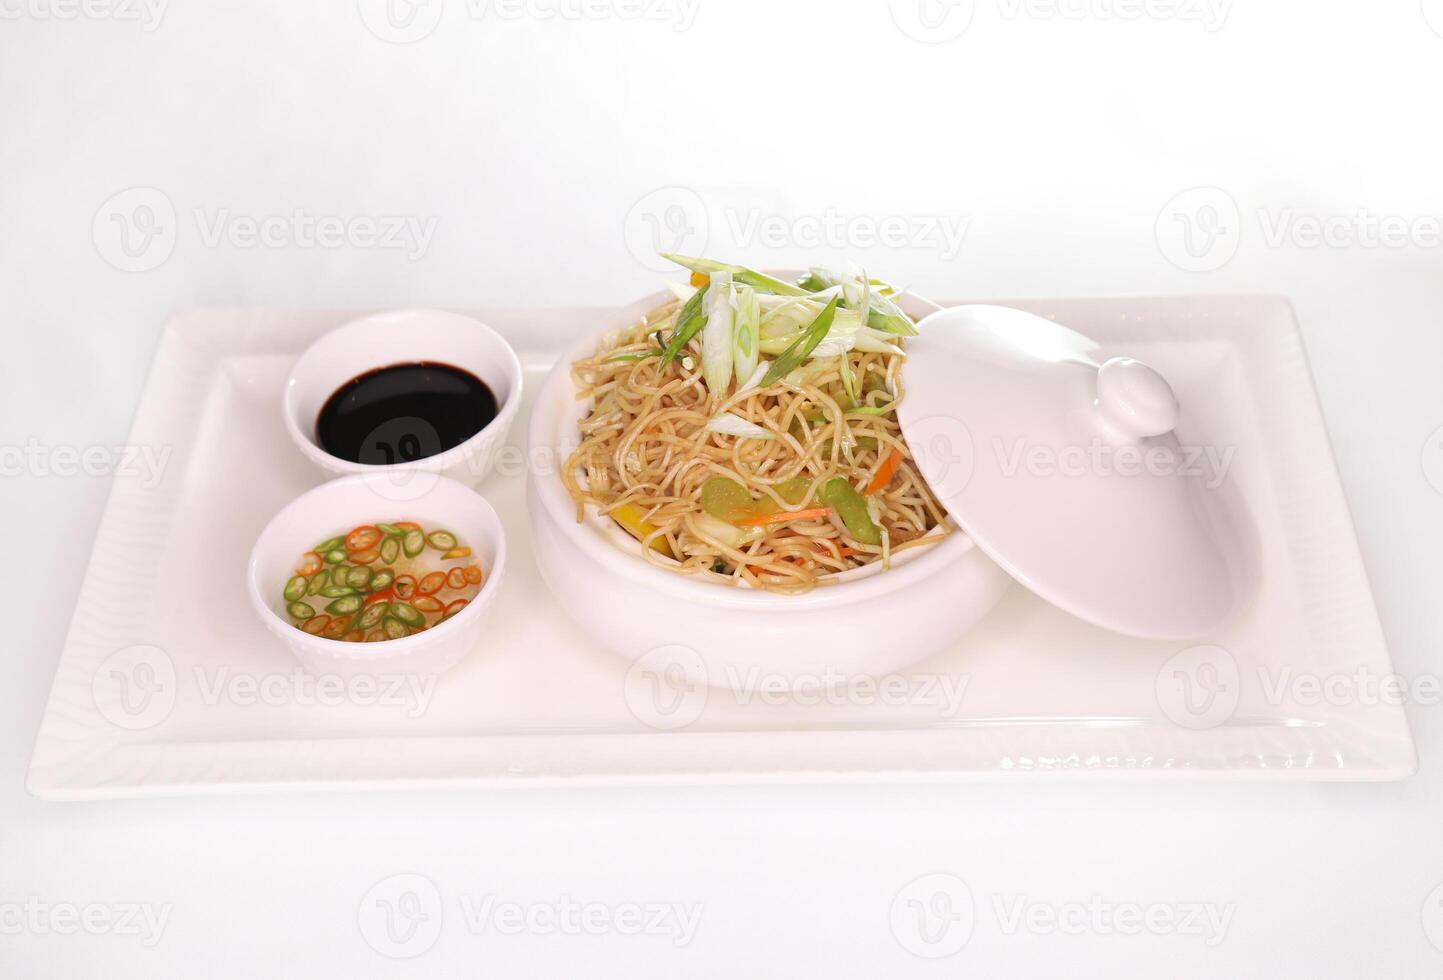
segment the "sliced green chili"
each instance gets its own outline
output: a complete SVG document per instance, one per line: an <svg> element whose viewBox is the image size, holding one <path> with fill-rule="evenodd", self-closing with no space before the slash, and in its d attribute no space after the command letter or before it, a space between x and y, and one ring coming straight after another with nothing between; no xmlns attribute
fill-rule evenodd
<svg viewBox="0 0 1443 980"><path fill-rule="evenodd" d="M389 616L412 628L424 625L424 614L409 603L396 601L389 604L388 610Z"/></svg>
<svg viewBox="0 0 1443 980"><path fill-rule="evenodd" d="M368 606L365 606L357 622L359 628L368 630L378 625L386 614L387 606L386 602L375 602Z"/></svg>
<svg viewBox="0 0 1443 980"><path fill-rule="evenodd" d="M361 609L364 600L358 595L351 595L335 599L325 607L325 611L333 615L350 615Z"/></svg>
<svg viewBox="0 0 1443 980"><path fill-rule="evenodd" d="M381 560L387 564L391 564L395 562L400 553L401 547L401 538L393 536L389 536L384 539L379 547L379 553Z"/></svg>

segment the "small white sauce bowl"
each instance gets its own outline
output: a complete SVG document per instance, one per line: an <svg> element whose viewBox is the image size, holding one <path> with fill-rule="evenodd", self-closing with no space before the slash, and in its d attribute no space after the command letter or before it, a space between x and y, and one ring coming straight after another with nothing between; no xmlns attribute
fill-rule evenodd
<svg viewBox="0 0 1443 980"><path fill-rule="evenodd" d="M957 528L935 545L901 552L886 571L877 563L841 574L833 582L796 596L732 586L655 567L643 557L637 541L589 506L581 523L560 475L560 467L579 441L577 424L589 407L579 399L570 372L572 362L597 350L605 337L629 326L671 295L659 292L618 312L597 335L582 339L558 361L541 388L530 419L528 448L532 459L556 458L554 471L532 473L527 486L534 553L545 580L569 613L605 646L638 663L681 669L692 679L731 688L780 683L797 689L889 674L940 651L982 619L999 601L1012 580ZM915 300L908 312L919 316L936 307Z"/></svg>
<svg viewBox="0 0 1443 980"><path fill-rule="evenodd" d="M453 666L478 644L486 608L494 601L504 570L507 551L503 527L494 509L477 492L454 480L437 476L424 495L399 506L380 486L376 475L357 475L321 484L287 504L263 529L252 550L247 575L250 603L265 626L285 643L307 669L316 675L397 674L437 674ZM294 626L284 612L283 590L301 558L316 542L377 521L410 520L429 530L447 529L472 550L472 557L486 575L475 598L448 620L404 638L374 642L352 642L311 635Z"/></svg>
<svg viewBox="0 0 1443 980"><path fill-rule="evenodd" d="M386 473L397 487L391 491L392 499L407 500L409 492L422 492L430 480L411 486L416 474L440 474L475 486L492 468L521 402L523 369L514 350L497 332L474 318L443 310L386 311L354 320L333 329L310 346L294 364L283 391L283 413L286 430L302 453L329 474ZM355 378L378 368L422 361L439 362L465 370L486 383L497 399L498 415L471 438L443 452L419 460L390 462L355 462L327 453L317 442L316 425L320 411L332 394ZM376 435L377 442L393 444L403 436L415 437L415 423L399 419L393 432L383 425Z"/></svg>

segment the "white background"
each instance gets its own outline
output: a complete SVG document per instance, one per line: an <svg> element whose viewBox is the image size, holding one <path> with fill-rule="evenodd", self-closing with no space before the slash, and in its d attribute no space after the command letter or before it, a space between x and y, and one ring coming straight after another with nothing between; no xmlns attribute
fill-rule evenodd
<svg viewBox="0 0 1443 980"><path fill-rule="evenodd" d="M433 0L416 11L430 35L405 46L386 40L381 3L172 0L155 23L141 6L97 0L74 17L65 0L0 0L0 446L112 446L124 440L160 328L169 313L194 304L347 307L599 304L626 301L653 285L633 251L656 222L691 246L761 264L852 258L927 295L991 297L1246 290L1287 295L1296 305L1396 668L1412 679L1438 671L1443 498L1424 476L1427 437L1443 422L1443 246L1439 246L1443 2L1139 4L1118 0L1022 5L1006 0L922 7L941 26L927 37L912 3L649 2L643 17L627 2L534 2L474 16L463 0ZM1422 766L1412 781L1379 785L1063 783L1023 779L952 786L412 793L46 805L27 797L23 774L109 480L9 470L0 484L5 605L0 663L0 903L154 903L171 916L154 949L132 936L0 931L0 976L1004 976L1425 976L1443 968L1426 932L1425 900L1443 880L1439 704L1409 706ZM705 907L696 938L471 934L453 905L461 893L510 901L686 902ZM1048 934L1004 928L992 898L1057 906L1098 896L1113 904L1234 906L1221 943L1189 935ZM440 941L415 960L384 960L363 939L356 913L371 886L403 871L429 875L449 903ZM888 926L893 897L913 878L937 871L961 876L976 902L972 940L952 958L914 957ZM230 237L244 222L297 211L313 217L436 219L425 254L352 243L244 247ZM131 272L116 267L122 218L145 221L118 192L137 186L175 210ZM949 256L925 235L885 248L866 241L863 220L968 221L961 251ZM1380 243L1357 231L1357 212L1401 222L1413 240ZM839 242L811 243L806 221L833 215L848 231ZM1309 245L1306 221L1333 219L1333 243ZM753 217L783 225L776 247L748 232ZM681 211L634 205L668 186ZM203 233L220 218L242 220L215 242Z"/></svg>

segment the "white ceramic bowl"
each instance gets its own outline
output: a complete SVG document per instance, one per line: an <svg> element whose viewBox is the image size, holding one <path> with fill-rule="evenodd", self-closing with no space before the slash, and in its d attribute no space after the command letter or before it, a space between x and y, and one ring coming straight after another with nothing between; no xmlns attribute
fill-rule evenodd
<svg viewBox="0 0 1443 980"><path fill-rule="evenodd" d="M886 572L877 563L839 575L838 581L795 596L724 585L654 567L641 555L636 540L589 507L582 523L556 469L530 475L528 497L534 551L544 579L575 619L604 644L629 659L656 661L655 650L672 649L663 659L712 685L735 688L782 682L793 688L817 686L828 679L886 675L937 652L977 623L1000 599L1011 580L958 529L932 547L902 552ZM529 422L530 458L562 461L579 440L576 424L588 407L578 399L570 373L571 362L596 350L605 336L630 325L669 296L658 292L616 313L595 336L583 338L559 360L540 390ZM936 307L914 300L908 312L920 317Z"/></svg>
<svg viewBox="0 0 1443 980"><path fill-rule="evenodd" d="M281 639L312 674L438 674L455 664L478 644L487 607L493 602L504 571L506 551L503 527L493 508L471 488L442 476L432 480L425 494L398 507L386 493L375 486L380 478L369 474L344 478L319 485L291 502L266 525L254 545L248 567L248 591L254 611L268 629ZM478 594L468 605L446 621L411 636L380 642L358 643L313 636L295 627L284 615L282 592L301 555L316 542L355 526L380 520L411 520L429 529L446 528L472 549L474 559L486 575Z"/></svg>
<svg viewBox="0 0 1443 980"><path fill-rule="evenodd" d="M407 487L407 478L417 473L440 474L475 486L491 469L521 402L522 368L515 352L499 334L476 319L443 310L386 311L351 321L328 332L309 347L294 364L284 389L283 410L286 429L301 452L330 474L386 473L398 487ZM498 415L475 435L450 449L419 460L389 463L355 462L328 454L316 441L316 422L321 409L335 390L360 375L377 368L418 361L438 361L467 371L486 383L498 400ZM395 432L378 431L379 440L392 444L403 435L418 436L400 419ZM393 490L392 499L408 499L406 493Z"/></svg>

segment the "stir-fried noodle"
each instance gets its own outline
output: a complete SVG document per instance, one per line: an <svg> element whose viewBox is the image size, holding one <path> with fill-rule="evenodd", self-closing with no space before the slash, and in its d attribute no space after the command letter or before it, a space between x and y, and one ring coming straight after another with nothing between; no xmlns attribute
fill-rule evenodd
<svg viewBox="0 0 1443 980"><path fill-rule="evenodd" d="M899 427L895 409L904 395L899 372L904 353L853 350L810 361L786 377L763 386L730 385L718 396L704 383L700 334L663 368L658 352L675 328L680 300L662 305L571 369L580 396L591 408L580 424L582 440L562 470L580 520L588 503L632 533L647 561L675 571L780 592L802 592L848 569L890 559L901 550L933 544L946 530L944 511L916 471ZM764 429L766 434L734 435L707 426L723 413ZM746 489L744 498L727 480Z"/></svg>

